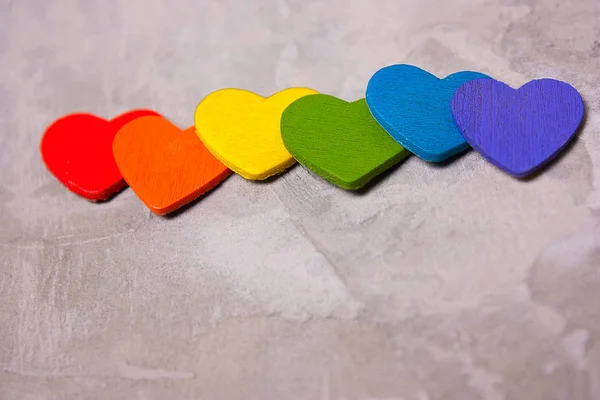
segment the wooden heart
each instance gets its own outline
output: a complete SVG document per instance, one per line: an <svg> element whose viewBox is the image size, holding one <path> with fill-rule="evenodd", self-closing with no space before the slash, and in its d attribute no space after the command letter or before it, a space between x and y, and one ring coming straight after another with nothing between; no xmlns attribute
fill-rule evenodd
<svg viewBox="0 0 600 400"><path fill-rule="evenodd" d="M164 118L151 116L135 120L120 129L114 139L113 148L116 163L123 176L132 189L150 210L159 215L167 214L194 200L215 186L230 175L231 171L211 154L197 137L193 126L183 131Z"/></svg>
<svg viewBox="0 0 600 400"><path fill-rule="evenodd" d="M468 82L457 90L451 102L451 107L456 124L467 142L494 165L516 177L523 177L533 173L557 156L574 136L584 117L584 104L581 96L576 89L566 83L551 79L534 80L516 90L499 81L486 79Z"/></svg>
<svg viewBox="0 0 600 400"><path fill-rule="evenodd" d="M134 110L121 115L109 121L91 114L81 113L68 115L58 119L49 126L41 138L40 150L43 161L50 172L71 191L89 200L96 201L108 199L127 185L118 169L114 159L112 148L113 140L118 130L127 123L143 116L158 115L156 112L148 110Z"/></svg>
<svg viewBox="0 0 600 400"><path fill-rule="evenodd" d="M283 113L281 123L282 138L288 151L305 167L339 187L352 190L361 188L374 177L407 157L410 153L390 137L371 115L364 99L350 103L328 95L310 95L295 101Z"/></svg>
<svg viewBox="0 0 600 400"><path fill-rule="evenodd" d="M263 180L273 175L279 174L296 162L286 149L282 141L280 127L281 114L288 105L299 98L317 92L311 89L299 88L289 88L266 98L247 91L238 89L226 89L215 92L206 97L198 106L195 112L195 127L198 135L213 155L238 174L249 180Z"/></svg>
<svg viewBox="0 0 600 400"><path fill-rule="evenodd" d="M469 147L454 124L450 107L450 102L456 89L469 80L488 77L480 73L468 71L458 72L441 79L417 67L409 65L394 65L383 68L373 75L368 84L366 95L366 101L374 117L394 139L423 160L431 162L441 162L465 150Z"/></svg>

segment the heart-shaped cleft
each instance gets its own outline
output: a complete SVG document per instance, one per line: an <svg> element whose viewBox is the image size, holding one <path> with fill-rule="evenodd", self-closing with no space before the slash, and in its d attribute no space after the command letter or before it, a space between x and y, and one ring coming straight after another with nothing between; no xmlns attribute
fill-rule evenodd
<svg viewBox="0 0 600 400"><path fill-rule="evenodd" d="M160 215L169 213L194 200L214 187L230 175L231 171L211 154L197 137L193 126L183 131L162 117L144 117L125 125L116 135L113 146L114 155L119 169L130 187L151 211Z"/></svg>
<svg viewBox="0 0 600 400"><path fill-rule="evenodd" d="M494 165L516 177L524 177L533 173L558 155L575 135L584 117L584 104L581 96L576 89L566 83L551 79L533 80L516 90L501 82L494 80L483 80L470 81L457 90L451 102L451 107L456 125L468 143Z"/></svg>
<svg viewBox="0 0 600 400"><path fill-rule="evenodd" d="M409 152L390 137L372 117L364 99L350 103L332 96L318 94L304 97L294 102L284 111L281 121L281 130L284 143L289 152L305 167L323 178L344 189L354 190L363 187L372 179L408 156Z"/></svg>
<svg viewBox="0 0 600 400"><path fill-rule="evenodd" d="M263 180L271 176L281 173L296 162L286 149L282 141L280 127L281 114L289 104L301 97L317 93L313 89L299 88L291 88L276 93L270 97L265 98L248 91L237 89L223 89L208 95L197 107L195 114L195 122L196 132L209 150L222 162L235 172L249 180Z"/></svg>
<svg viewBox="0 0 600 400"><path fill-rule="evenodd" d="M112 149L113 140L118 130L127 123L144 116L158 116L156 112L148 110L135 110L123 114L109 121L91 114L84 113L72 114L59 118L48 127L41 139L40 150L43 161L50 172L71 191L89 200L96 201L106 200L119 191L126 187L127 185L116 165Z"/></svg>
<svg viewBox="0 0 600 400"><path fill-rule="evenodd" d="M374 117L395 140L423 160L431 162L441 162L467 149L468 145L454 124L450 107L450 102L456 89L469 80L489 77L481 73L466 71L458 72L441 79L417 67L409 65L392 65L379 70L369 81L366 93L366 101Z"/></svg>

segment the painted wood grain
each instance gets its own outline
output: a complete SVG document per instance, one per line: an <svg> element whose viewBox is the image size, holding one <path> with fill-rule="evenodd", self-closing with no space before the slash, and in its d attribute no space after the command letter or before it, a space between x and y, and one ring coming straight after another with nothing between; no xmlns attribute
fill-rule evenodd
<svg viewBox="0 0 600 400"><path fill-rule="evenodd" d="M476 80L466 83L457 90L451 102L451 109L457 126L467 142L494 165L516 177L523 177L534 173L558 155L575 135L584 115L584 104L581 96L576 89L567 83L551 79L541 79L529 82L516 90L501 82L494 80Z"/></svg>
<svg viewBox="0 0 600 400"><path fill-rule="evenodd" d="M288 105L299 98L317 92L311 89L301 88L291 88L279 92L266 99L254 93L238 89L223 89L208 95L198 106L195 113L195 125L197 134L212 153L232 170L249 180L263 180L271 176L281 173L294 164L295 160L286 149L282 141L280 127L281 114Z"/></svg>
<svg viewBox="0 0 600 400"><path fill-rule="evenodd" d="M86 113L79 113L63 116L52 123L43 134L40 144L41 157L47 168L53 175L71 191L89 200L96 201L106 200L127 186L115 162L112 149L113 140L118 130L127 123L142 116L159 115L155 112L150 110L135 110L123 114L109 121L94 115Z"/></svg>
<svg viewBox="0 0 600 400"><path fill-rule="evenodd" d="M295 101L284 111L281 121L281 130L284 143L289 152L304 166L319 176L344 189L353 190L361 188L373 178L408 156L409 152L390 137L372 117L364 99L350 103L328 95L310 95Z"/></svg>
<svg viewBox="0 0 600 400"><path fill-rule="evenodd" d="M374 117L395 140L423 160L431 162L441 162L467 149L468 145L455 126L449 104L457 88L467 81L479 78L489 78L484 74L468 71L458 72L441 79L417 67L409 65L392 65L379 70L369 81L366 93L366 101Z"/></svg>
<svg viewBox="0 0 600 400"><path fill-rule="evenodd" d="M149 116L135 120L120 129L114 139L113 149L116 162L124 178L136 194L152 212L161 215L169 213L194 200L215 186L230 175L231 171L210 153L196 135L194 126L183 131L162 117Z"/></svg>

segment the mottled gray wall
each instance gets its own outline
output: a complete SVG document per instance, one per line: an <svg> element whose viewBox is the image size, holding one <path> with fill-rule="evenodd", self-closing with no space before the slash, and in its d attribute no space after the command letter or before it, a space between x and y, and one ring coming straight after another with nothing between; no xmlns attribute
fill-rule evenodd
<svg viewBox="0 0 600 400"><path fill-rule="evenodd" d="M0 396L2 400L51 399L99 399L538 400L600 400L600 4L597 0L202 0L18 0L0 0ZM44 169L37 149L42 131L54 118L80 109L108 117L136 107L153 107L184 128L192 124L194 107L208 92L225 87L241 87L266 95L289 86L306 86L350 100L362 97L369 77L382 66L400 62L413 63L442 76L465 68L485 72L516 87L537 76L567 80L582 92L588 107L587 124L579 139L553 167L527 183L507 177L472 152L441 168L411 158L359 195L333 187L298 166L269 184L254 184L234 175L213 192L172 219L152 215L129 189L105 204L90 204L67 191Z"/></svg>

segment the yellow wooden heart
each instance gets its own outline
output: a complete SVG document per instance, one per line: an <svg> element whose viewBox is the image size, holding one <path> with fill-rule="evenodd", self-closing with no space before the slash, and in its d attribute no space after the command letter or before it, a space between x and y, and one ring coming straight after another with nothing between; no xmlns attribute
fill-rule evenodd
<svg viewBox="0 0 600 400"><path fill-rule="evenodd" d="M230 169L249 180L262 180L282 172L296 162L286 149L281 136L280 123L282 114L289 104L306 95L317 94L315 90L304 88L291 88L278 92L267 99L249 91L237 89L225 89L214 92L201 101L195 112L195 126L197 134L211 153Z"/></svg>

